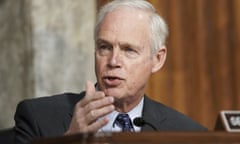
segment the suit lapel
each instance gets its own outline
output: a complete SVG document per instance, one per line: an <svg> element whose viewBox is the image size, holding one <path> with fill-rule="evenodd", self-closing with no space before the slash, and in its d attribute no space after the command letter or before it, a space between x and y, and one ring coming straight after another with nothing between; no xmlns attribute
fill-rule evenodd
<svg viewBox="0 0 240 144"><path fill-rule="evenodd" d="M144 98L143 114L143 118L146 122L150 123L157 128L158 128L158 127L161 123L161 122L165 120L165 116L161 111L161 107L157 106L156 107L156 102L152 100L146 96ZM142 131L153 131L153 128L149 127L151 126L145 125L144 125L141 130Z"/></svg>

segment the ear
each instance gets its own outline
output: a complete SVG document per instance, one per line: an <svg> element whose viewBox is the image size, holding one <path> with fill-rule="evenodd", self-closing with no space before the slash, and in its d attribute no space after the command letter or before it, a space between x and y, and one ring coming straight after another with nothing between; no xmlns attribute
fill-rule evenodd
<svg viewBox="0 0 240 144"><path fill-rule="evenodd" d="M153 62L152 73L154 73L161 69L163 66L165 62L167 53L167 50L165 46L163 46L163 47L157 50L157 51L153 56Z"/></svg>

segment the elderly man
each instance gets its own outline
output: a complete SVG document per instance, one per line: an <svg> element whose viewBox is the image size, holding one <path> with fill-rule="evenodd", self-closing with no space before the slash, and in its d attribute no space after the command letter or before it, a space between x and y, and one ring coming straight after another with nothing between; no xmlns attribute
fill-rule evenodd
<svg viewBox="0 0 240 144"><path fill-rule="evenodd" d="M166 53L165 40L168 34L167 27L164 21L156 12L152 5L145 1L141 0L115 0L104 6L100 11L97 20L95 30L95 69L97 80L95 85L91 82L86 82L86 91L79 94L74 94L68 93L55 96L22 101L18 106L15 117L16 125L16 143L26 143L35 137L44 137L62 135L67 135L82 132L130 131L134 132L152 130L154 129L148 125L142 125L142 127L138 127L133 124L133 119L137 117L141 117L159 131L193 131L206 130L204 127L182 114L160 103L156 102L145 96L145 90L146 84L151 74L161 69L166 59Z"/></svg>

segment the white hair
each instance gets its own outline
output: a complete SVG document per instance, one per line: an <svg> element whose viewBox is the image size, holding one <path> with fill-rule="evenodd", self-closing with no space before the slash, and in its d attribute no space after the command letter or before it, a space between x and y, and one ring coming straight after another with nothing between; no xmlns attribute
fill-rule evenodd
<svg viewBox="0 0 240 144"><path fill-rule="evenodd" d="M100 26L103 20L107 14L121 7L126 7L138 9L146 12L149 13L150 19L150 25L149 27L151 32L152 38L151 36L152 42L152 51L153 53L157 51L160 48L165 45L166 39L168 35L168 29L167 25L162 17L158 14L157 13L155 8L148 2L144 0L114 0L112 1L101 8L98 14L96 21L94 37L94 38L96 42L97 35L99 31Z"/></svg>

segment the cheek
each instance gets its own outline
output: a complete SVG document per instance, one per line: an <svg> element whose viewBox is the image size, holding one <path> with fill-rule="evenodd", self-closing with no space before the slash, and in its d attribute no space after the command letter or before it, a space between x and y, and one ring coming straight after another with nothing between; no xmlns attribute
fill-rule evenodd
<svg viewBox="0 0 240 144"><path fill-rule="evenodd" d="M95 66L97 69L101 69L99 68L103 67L104 63L105 63L104 59L98 56L95 56Z"/></svg>
<svg viewBox="0 0 240 144"><path fill-rule="evenodd" d="M99 76L101 72L101 70L103 66L102 67L103 63L100 61L102 60L96 57L95 58L95 70L96 76Z"/></svg>
<svg viewBox="0 0 240 144"><path fill-rule="evenodd" d="M142 62L135 65L132 65L131 70L129 72L129 77L131 80L133 85L137 85L141 83L142 84L148 81L148 79L151 74L151 64L152 63L148 62L144 61L146 62Z"/></svg>

